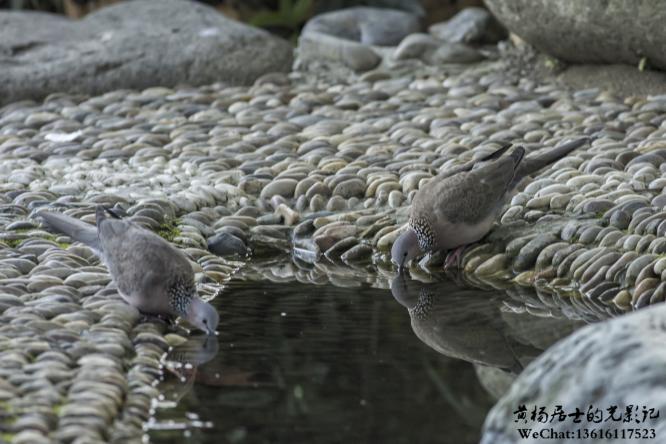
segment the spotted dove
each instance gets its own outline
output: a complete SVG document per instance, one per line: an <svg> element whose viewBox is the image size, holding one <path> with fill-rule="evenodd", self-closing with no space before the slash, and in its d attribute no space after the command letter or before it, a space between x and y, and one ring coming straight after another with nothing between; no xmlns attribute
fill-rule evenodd
<svg viewBox="0 0 666 444"><path fill-rule="evenodd" d="M42 211L38 214L54 229L67 235L73 239L91 247L108 268L122 298L128 303L144 313L170 316L180 316L196 327L210 334L214 333L219 321L219 315L212 305L202 300L197 294L192 266L183 253L158 235L127 220L107 217L106 211L99 205L96 212L96 227L61 213Z"/></svg>
<svg viewBox="0 0 666 444"><path fill-rule="evenodd" d="M521 147L514 148L509 155L504 155L511 146L506 145L489 155L477 161L472 161L451 170L445 171L432 179L417 192L411 204L408 227L398 238L393 245L391 253L393 262L400 268L413 259L427 253L442 250L452 250L480 240L490 231L504 203L524 178L565 156L570 152L586 143L589 139L585 137L570 141L541 154L524 158L525 149Z"/></svg>

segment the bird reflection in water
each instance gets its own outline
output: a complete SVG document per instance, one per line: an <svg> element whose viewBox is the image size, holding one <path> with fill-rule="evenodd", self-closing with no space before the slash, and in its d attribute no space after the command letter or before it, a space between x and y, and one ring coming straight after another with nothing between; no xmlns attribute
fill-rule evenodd
<svg viewBox="0 0 666 444"><path fill-rule="evenodd" d="M191 389L198 376L198 367L203 365L213 359L217 354L219 350L218 340L216 336L208 336L198 335L191 337L185 342L171 349L164 359L164 379L161 383L162 392L165 398L164 400L173 404L177 404Z"/></svg>
<svg viewBox="0 0 666 444"><path fill-rule="evenodd" d="M160 386L163 396L162 407L172 407L178 404L183 397L189 393L195 383L208 386L230 386L237 387L248 386L255 387L260 384L256 381L257 372L226 366L222 368L214 363L209 366L204 365L217 357L219 349L218 338L214 336L197 335L191 337L185 342L173 348L164 359L164 376Z"/></svg>
<svg viewBox="0 0 666 444"><path fill-rule="evenodd" d="M537 317L526 312L518 313L508 309L504 303L507 297L506 292L498 290L490 291L461 287L450 281L426 283L411 279L403 273L399 273L390 284L393 297L408 310L415 335L424 343L441 354L474 363L479 374L489 367L498 370L513 379L527 365L553 343L582 326L585 322L559 317Z"/></svg>

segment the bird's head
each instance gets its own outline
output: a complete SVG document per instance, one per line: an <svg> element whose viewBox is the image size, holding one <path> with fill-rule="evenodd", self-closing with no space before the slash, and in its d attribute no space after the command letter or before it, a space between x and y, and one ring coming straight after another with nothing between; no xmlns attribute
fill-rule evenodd
<svg viewBox="0 0 666 444"><path fill-rule="evenodd" d="M192 300L187 309L184 319L194 326L205 332L209 335L213 335L217 328L219 321L219 315L215 308L209 303L204 301L196 295Z"/></svg>
<svg viewBox="0 0 666 444"><path fill-rule="evenodd" d="M391 260L400 270L411 260L417 257L423 253L419 245L416 233L412 228L409 228L401 234L394 243L391 250Z"/></svg>

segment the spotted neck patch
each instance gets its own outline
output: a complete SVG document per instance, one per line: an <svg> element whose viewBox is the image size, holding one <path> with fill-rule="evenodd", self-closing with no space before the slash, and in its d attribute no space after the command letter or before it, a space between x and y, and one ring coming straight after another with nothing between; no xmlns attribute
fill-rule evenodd
<svg viewBox="0 0 666 444"><path fill-rule="evenodd" d="M416 235L418 244L420 249L424 252L429 252L435 248L436 242L435 234L431 227L430 223L424 218L411 218L409 221L409 225L414 231Z"/></svg>
<svg viewBox="0 0 666 444"><path fill-rule="evenodd" d="M428 318L432 310L433 304L433 293L425 289L421 289L417 303L409 310L410 314L417 319L422 321Z"/></svg>
<svg viewBox="0 0 666 444"><path fill-rule="evenodd" d="M187 281L181 277L176 277L173 281L168 290L169 301L169 305L172 310L182 316L186 314L196 290L192 282Z"/></svg>

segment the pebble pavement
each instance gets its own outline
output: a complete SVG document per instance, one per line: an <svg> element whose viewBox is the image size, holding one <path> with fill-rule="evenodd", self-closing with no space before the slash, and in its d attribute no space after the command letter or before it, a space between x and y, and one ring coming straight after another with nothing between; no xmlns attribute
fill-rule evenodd
<svg viewBox="0 0 666 444"><path fill-rule="evenodd" d="M163 353L183 339L165 335L163 324L139 321L140 313L120 300L106 270L88 248L46 230L35 213L49 207L93 223L95 204L111 205L178 245L191 258L202 295L211 297L242 264L247 247L255 257L292 252L297 262L338 264L353 269L371 264L388 271L388 249L406 221L409 204L418 188L437 171L490 153L507 140L522 143L530 153L575 137L592 136L594 141L543 171L511 200L492 235L467 251L461 267L470 281L538 286L575 302L568 305L613 314L664 300L666 287L666 193L666 96L620 98L599 90L569 91L556 84L513 78L499 61L442 70L399 62L394 69L381 68L353 78L306 72L266 75L249 87L150 88L142 91L119 90L96 97L54 94L41 103L25 101L0 107L0 442L28 443L139 442L152 402L159 394L155 386ZM239 255L223 259L209 251Z"/></svg>

